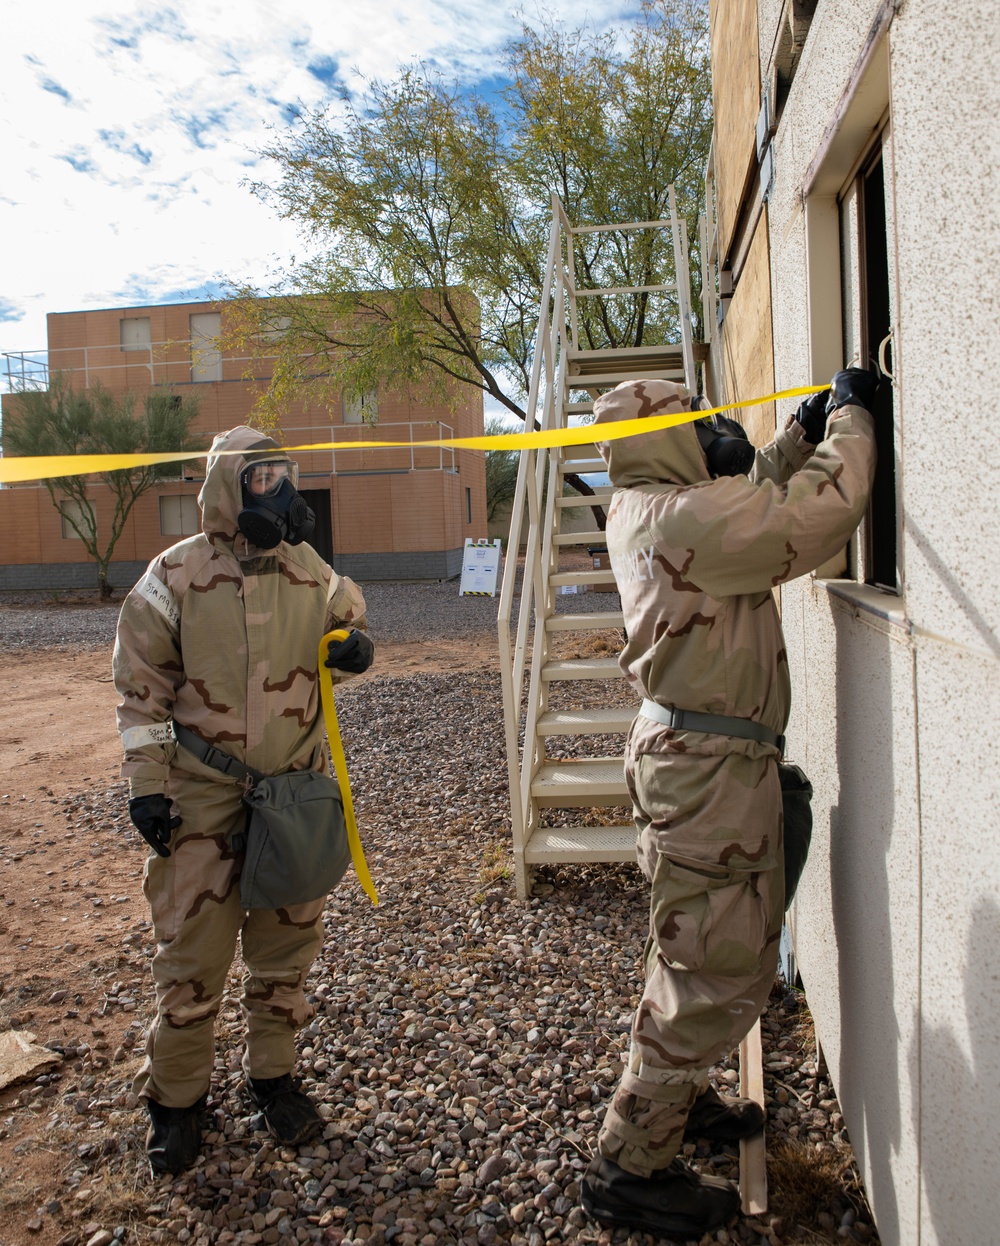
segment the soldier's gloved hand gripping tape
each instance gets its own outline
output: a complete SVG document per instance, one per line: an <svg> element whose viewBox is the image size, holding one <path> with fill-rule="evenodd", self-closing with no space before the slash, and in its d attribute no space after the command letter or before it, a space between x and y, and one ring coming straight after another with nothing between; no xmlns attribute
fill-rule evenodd
<svg viewBox="0 0 1000 1246"><path fill-rule="evenodd" d="M329 634L323 641L328 641L327 655L323 663L326 667L352 674L361 674L371 666L374 659L374 644L364 631L339 629Z"/></svg>

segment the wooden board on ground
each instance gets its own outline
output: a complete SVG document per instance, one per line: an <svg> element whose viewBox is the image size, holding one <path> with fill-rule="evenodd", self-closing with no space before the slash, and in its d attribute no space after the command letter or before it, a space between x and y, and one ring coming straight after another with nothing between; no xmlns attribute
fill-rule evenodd
<svg viewBox="0 0 1000 1246"><path fill-rule="evenodd" d="M755 1136L740 1143L740 1185L741 1203L744 1214L759 1215L767 1211L767 1186L765 1132L761 1132ZM740 1093L742 1097L755 1100L764 1109L764 1095L760 1022L758 1018L753 1028L740 1045Z"/></svg>

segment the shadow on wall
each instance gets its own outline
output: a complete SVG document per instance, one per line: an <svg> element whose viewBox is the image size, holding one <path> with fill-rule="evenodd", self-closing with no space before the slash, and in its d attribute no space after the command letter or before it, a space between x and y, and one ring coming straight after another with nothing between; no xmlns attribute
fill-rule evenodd
<svg viewBox="0 0 1000 1246"><path fill-rule="evenodd" d="M873 1176L869 1193L880 1234L885 1242L900 1242L900 1214L890 1168L901 1142L899 1028L894 1009L895 991L888 866L895 817L890 640L883 635L884 653L872 641L881 634L858 626L850 615L835 610L836 671L852 673L849 678L838 678L836 698L837 758L841 790L830 814L831 901L838 960L841 1050L837 1089L853 1146L863 1169Z"/></svg>
<svg viewBox="0 0 1000 1246"><path fill-rule="evenodd" d="M954 997L951 1022L924 1027L921 1043L914 1039L909 1054L911 1065L922 1068L923 1078L914 1080L912 1114L921 1124L921 1137L923 1204L935 1232L932 1240L948 1246L980 1246L998 1240L1000 1217L1000 1185L995 1163L1000 1146L1000 1104L998 1100L998 994L997 950L1000 946L1000 901L995 895L982 895L972 907L964 949L955 948ZM977 872L974 844L970 842L969 879ZM951 1163L941 1163L943 1157L952 1157Z"/></svg>
<svg viewBox="0 0 1000 1246"><path fill-rule="evenodd" d="M994 655L1000 656L1000 638L995 625L991 625L989 620L984 617L968 594L957 581L953 568L938 555L924 534L911 518L906 518L906 529L921 554L943 585L950 593L961 611L969 620Z"/></svg>

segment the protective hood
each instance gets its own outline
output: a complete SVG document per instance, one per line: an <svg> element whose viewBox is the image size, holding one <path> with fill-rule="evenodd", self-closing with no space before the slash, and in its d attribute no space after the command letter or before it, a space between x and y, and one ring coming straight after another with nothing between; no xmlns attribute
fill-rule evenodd
<svg viewBox="0 0 1000 1246"><path fill-rule="evenodd" d="M598 450L607 465L611 482L615 487L627 488L635 485L667 483L686 485L710 481L711 477L692 422L675 427L607 442L596 441ZM664 380L636 380L621 383L613 390L600 396L593 405L597 424L691 411L691 397L683 386Z"/></svg>
<svg viewBox="0 0 1000 1246"><path fill-rule="evenodd" d="M247 426L240 426L215 436L208 458L206 476L198 501L202 511L202 530L210 542L235 548L237 554L258 552L238 530L238 517L243 506L240 474L251 460L261 457L258 451L270 458L285 458L277 442L259 431ZM244 451L239 454L220 454L220 451Z"/></svg>

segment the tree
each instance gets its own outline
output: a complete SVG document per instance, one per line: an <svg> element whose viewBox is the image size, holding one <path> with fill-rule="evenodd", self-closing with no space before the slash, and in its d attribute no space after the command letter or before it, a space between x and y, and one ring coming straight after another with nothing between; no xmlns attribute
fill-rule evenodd
<svg viewBox="0 0 1000 1246"><path fill-rule="evenodd" d="M509 86L501 103L462 93L415 68L389 83L371 82L363 109L344 96L341 110L307 114L263 152L281 171L276 185L252 184L251 190L301 227L314 256L278 276L268 290L237 286L225 337L253 361L269 358L273 377L257 408L261 422L274 422L292 396L330 403L343 393L421 385L445 394L456 384L472 385L524 420L553 190L576 222L647 220L663 216L670 183L694 231L712 126L707 17L703 0L647 0L636 25L600 36L586 30L566 32L551 21L528 27L505 49ZM644 285L670 279L674 260L661 240L645 233L585 235L576 262L593 285ZM676 335L677 309L646 297L583 299L583 343L591 347L643 344ZM593 492L582 479L566 478L581 494Z"/></svg>
<svg viewBox="0 0 1000 1246"><path fill-rule="evenodd" d="M488 521L493 521L504 505L511 503L514 499L520 459L520 453L515 450L486 450L485 456L486 506ZM486 420L484 432L489 436L502 435L508 431L508 427L500 417L493 416Z"/></svg>
<svg viewBox="0 0 1000 1246"><path fill-rule="evenodd" d="M3 452L22 456L157 453L205 448L189 432L199 412L196 398L182 399L166 390L156 390L144 397L140 414L135 413L136 396L128 392L116 397L98 383L86 391L74 390L57 374L47 391L26 391L8 399L4 407ZM111 599L114 591L107 574L114 550L135 502L163 479L180 476L180 463L167 463L148 467L99 473L98 477L108 488L115 502L110 532L99 535L93 492L93 477L71 476L43 480L53 503L80 539L96 566L101 600Z"/></svg>

